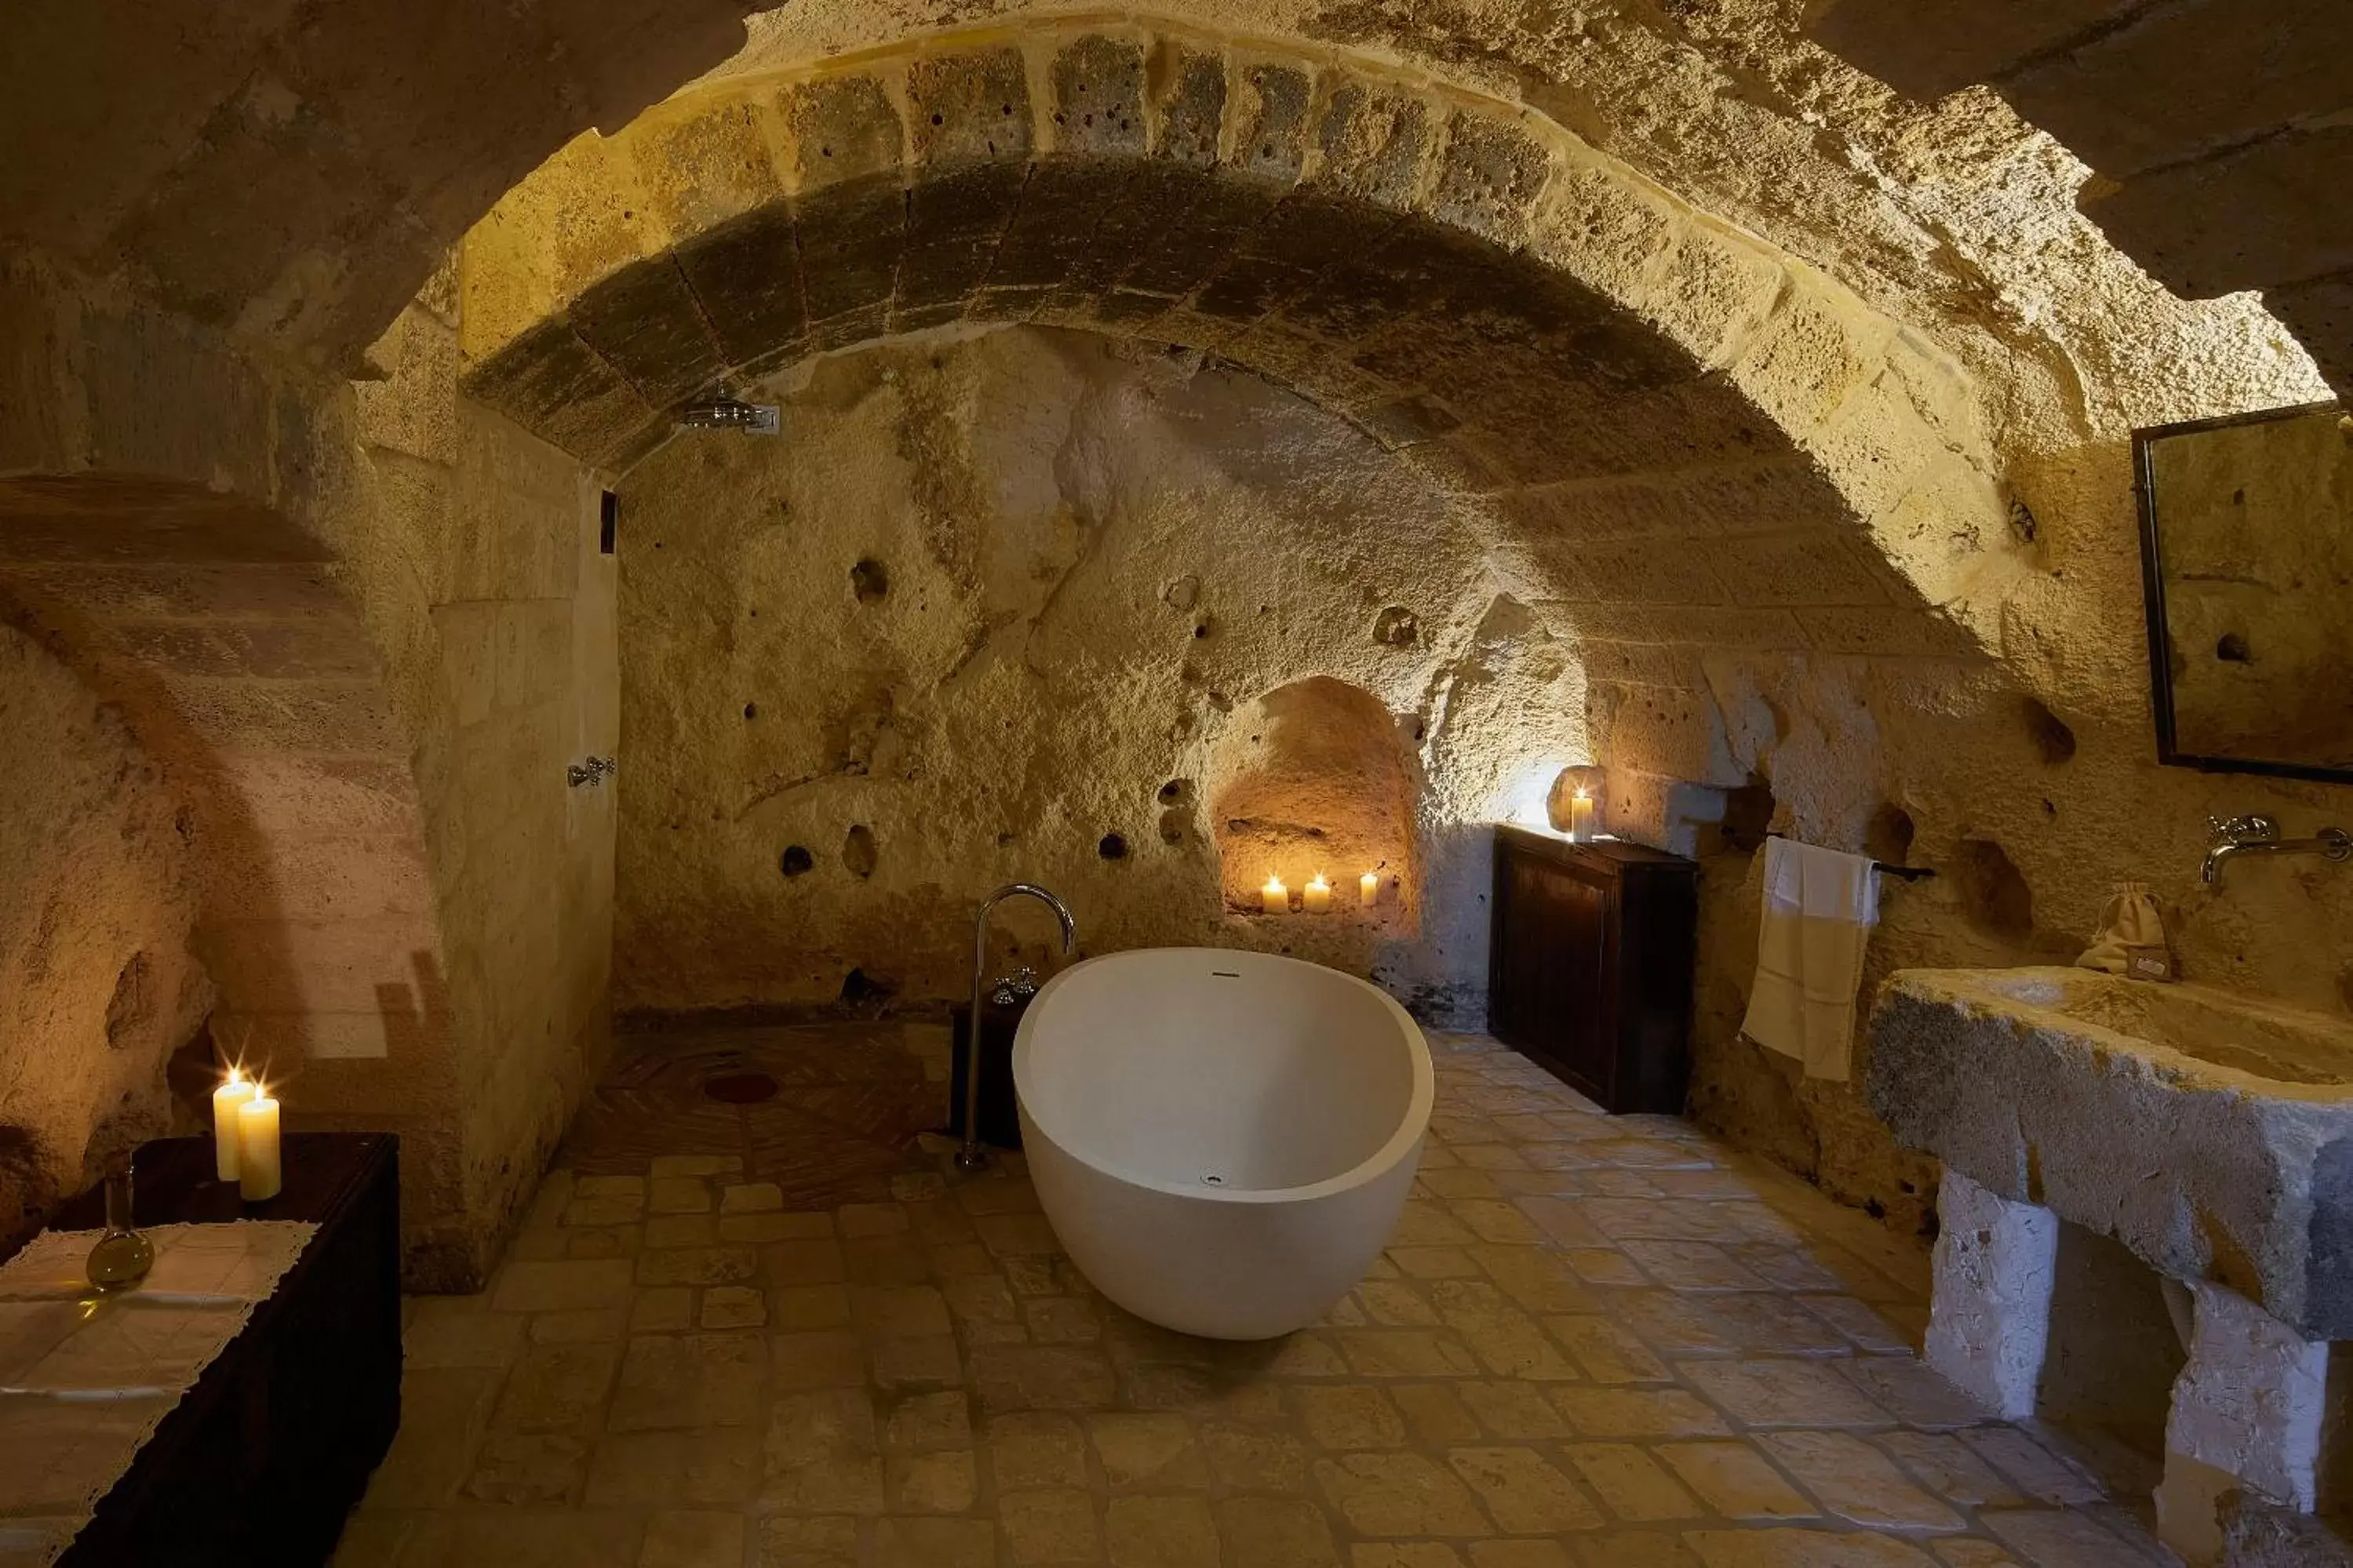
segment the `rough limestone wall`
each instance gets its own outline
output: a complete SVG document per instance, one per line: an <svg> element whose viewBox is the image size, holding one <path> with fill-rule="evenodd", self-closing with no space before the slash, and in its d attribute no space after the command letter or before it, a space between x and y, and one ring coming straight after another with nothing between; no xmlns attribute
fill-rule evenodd
<svg viewBox="0 0 2353 1568"><path fill-rule="evenodd" d="M116 713L33 637L0 623L0 724L14 755L8 788L0 794L0 1253L40 1222L49 1206L96 1176L102 1158L168 1130L170 1107L164 1077L168 1056L194 1035L212 1004L210 982L189 949L200 893L180 806Z"/></svg>
<svg viewBox="0 0 2353 1568"><path fill-rule="evenodd" d="M886 346L811 363L785 396L782 438L682 435L631 473L622 492L623 810L617 983L622 1005L662 1008L834 1001L876 984L911 1000L955 997L968 983L971 910L988 888L1019 877L1043 881L1072 905L1086 952L1184 942L1261 947L1369 973L1437 1013L1476 1019L1484 973L1486 826L1533 764L1582 753L1578 692L1562 661L1495 635L1516 620L1482 566L1484 522L1349 426L1250 376L1084 334L1015 329L966 341ZM1411 866L1369 918L1356 906L1356 864L1333 862L1334 913L1267 918L1221 897L1216 802L1246 766L1258 698L1313 675L1346 682L1388 710L1418 785ZM1274 869L1295 889L1317 868L1303 845L1278 864L1245 832L1237 882L1252 889ZM1007 918L1036 961L1050 929L1016 909ZM1335 802L1291 799L1293 809L1340 837Z"/></svg>
<svg viewBox="0 0 2353 1568"><path fill-rule="evenodd" d="M354 460L340 536L344 563L385 658L392 701L411 737L446 971L441 977L454 1036L466 1230L452 1239L448 1272L453 1286L486 1268L607 1050L615 787L570 788L565 769L590 754L611 755L618 729L612 560L598 553L598 482L575 461L461 398L455 384L457 296L447 268L369 352L377 378L353 384Z"/></svg>

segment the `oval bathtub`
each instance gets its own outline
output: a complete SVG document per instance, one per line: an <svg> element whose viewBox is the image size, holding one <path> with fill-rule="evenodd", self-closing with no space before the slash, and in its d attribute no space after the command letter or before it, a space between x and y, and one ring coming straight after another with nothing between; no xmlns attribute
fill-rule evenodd
<svg viewBox="0 0 2353 1568"><path fill-rule="evenodd" d="M1318 1320L1361 1278L1388 1241L1413 1179L1434 1092L1430 1059L1419 1029L1396 1002L1366 982L1314 964L1271 955L1208 949L1149 949L1094 957L1055 975L1026 1011L1014 1043L1013 1069L1025 1149L1041 1206L1072 1259L1103 1295L1142 1318L1192 1334L1238 1341L1274 1337Z"/></svg>

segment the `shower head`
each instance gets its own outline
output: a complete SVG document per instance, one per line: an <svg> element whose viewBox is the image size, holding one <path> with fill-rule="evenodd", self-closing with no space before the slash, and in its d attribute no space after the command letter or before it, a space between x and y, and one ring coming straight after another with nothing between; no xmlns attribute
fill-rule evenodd
<svg viewBox="0 0 2353 1568"><path fill-rule="evenodd" d="M709 394L681 408L678 418L681 427L702 430L734 430L747 434L775 435L780 432L780 413L777 405L748 404L732 395L722 384Z"/></svg>

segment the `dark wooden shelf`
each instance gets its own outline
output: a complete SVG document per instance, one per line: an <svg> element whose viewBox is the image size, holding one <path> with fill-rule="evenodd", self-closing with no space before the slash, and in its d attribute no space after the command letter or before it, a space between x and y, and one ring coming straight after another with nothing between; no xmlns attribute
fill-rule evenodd
<svg viewBox="0 0 2353 1568"><path fill-rule="evenodd" d="M1503 824L1496 830L1490 983L1490 1032L1612 1112L1681 1113L1685 1104L1695 938L1697 864L1686 858L1623 840L1580 842Z"/></svg>
<svg viewBox="0 0 2353 1568"><path fill-rule="evenodd" d="M222 1222L245 1218L308 1221L321 1227L273 1293L168 1415L60 1560L69 1568L117 1568L129 1564L308 1568L327 1563L343 1523L397 1429L402 1355L398 1289L397 1138L381 1134L297 1133L284 1137L283 1191L267 1203L242 1204L234 1184L215 1180L211 1139L163 1140L142 1146L133 1160L135 1225ZM103 1194L94 1190L68 1202L52 1223L53 1229L89 1229L103 1223Z"/></svg>

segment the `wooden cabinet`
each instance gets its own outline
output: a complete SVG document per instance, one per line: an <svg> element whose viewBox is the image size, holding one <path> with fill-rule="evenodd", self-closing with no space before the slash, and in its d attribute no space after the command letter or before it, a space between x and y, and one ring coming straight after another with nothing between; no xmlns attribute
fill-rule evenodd
<svg viewBox="0 0 2353 1568"><path fill-rule="evenodd" d="M147 1142L134 1155L134 1223L142 1226L260 1218L311 1221L320 1229L269 1297L163 1421L60 1560L60 1568L108 1568L136 1563L195 1568L312 1568L329 1560L344 1521L399 1425L401 1365L397 1140L389 1134L288 1133L283 1142L285 1186L276 1199L242 1204L236 1184L216 1182L211 1137ZM68 1203L53 1223L55 1229L88 1228L102 1222L102 1198L95 1190Z"/></svg>
<svg viewBox="0 0 2353 1568"><path fill-rule="evenodd" d="M1697 865L1688 859L1630 842L1609 840L1581 844L1527 829L1500 825L1495 849L1489 1006L1489 1031L1612 1112L1680 1113L1684 1107L1694 968Z"/></svg>

